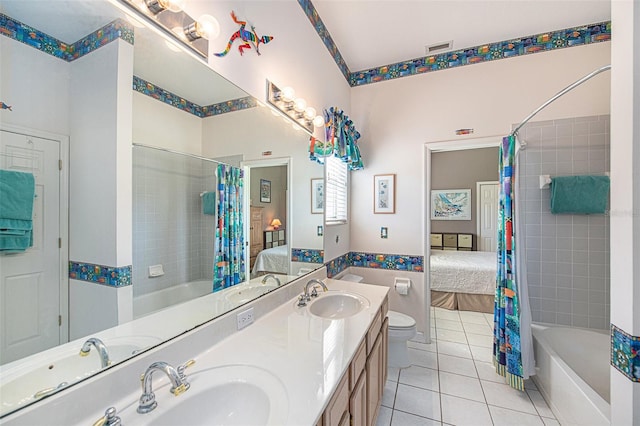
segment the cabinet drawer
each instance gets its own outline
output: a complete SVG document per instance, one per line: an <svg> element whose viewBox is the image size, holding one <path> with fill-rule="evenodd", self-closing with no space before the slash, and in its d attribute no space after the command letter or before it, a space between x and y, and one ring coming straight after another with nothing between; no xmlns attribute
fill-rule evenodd
<svg viewBox="0 0 640 426"><path fill-rule="evenodd" d="M368 331L366 337L367 351L368 355L371 351L378 336L382 323L382 321L379 310L378 313L373 321L371 326Z"/></svg>
<svg viewBox="0 0 640 426"><path fill-rule="evenodd" d="M443 246L446 247L457 247L457 234L443 234Z"/></svg>
<svg viewBox="0 0 640 426"><path fill-rule="evenodd" d="M468 248L471 249L472 247L472 235L470 234L458 234L458 247Z"/></svg>
<svg viewBox="0 0 640 426"><path fill-rule="evenodd" d="M430 236L430 245L433 247L442 247L443 243L443 235L440 233L431 233Z"/></svg>
<svg viewBox="0 0 640 426"><path fill-rule="evenodd" d="M349 389L353 390L356 384L357 379L361 374L364 369L366 362L366 339L363 340L356 351L356 353L350 365L349 372L350 380L349 385L350 383Z"/></svg>

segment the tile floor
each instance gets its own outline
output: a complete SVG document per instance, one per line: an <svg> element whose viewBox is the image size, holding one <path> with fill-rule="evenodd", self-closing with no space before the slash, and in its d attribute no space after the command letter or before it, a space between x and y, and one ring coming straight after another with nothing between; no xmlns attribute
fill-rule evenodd
<svg viewBox="0 0 640 426"><path fill-rule="evenodd" d="M533 383L529 379L525 384L526 392L520 392L509 387L501 376L497 375L491 362L493 315L487 314L431 308L432 328L432 344L409 342L409 351L412 365L405 369L389 368L387 381L376 426L459 425L560 425Z"/></svg>

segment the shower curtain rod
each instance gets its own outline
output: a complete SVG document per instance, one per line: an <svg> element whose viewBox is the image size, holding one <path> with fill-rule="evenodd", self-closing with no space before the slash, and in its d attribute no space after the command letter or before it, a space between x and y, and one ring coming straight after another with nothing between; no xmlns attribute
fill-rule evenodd
<svg viewBox="0 0 640 426"><path fill-rule="evenodd" d="M213 162L219 164L226 164L216 160L200 156L193 154L186 153L174 150L147 145L139 143L132 143L132 147L139 147L146 148L169 153L176 154L192 158L209 162Z"/></svg>
<svg viewBox="0 0 640 426"><path fill-rule="evenodd" d="M603 72L612 69L610 64L597 69L568 86L559 92L534 111L528 116L511 132L510 136L515 136L520 128L522 127L536 115L550 104L568 92L595 76Z"/></svg>

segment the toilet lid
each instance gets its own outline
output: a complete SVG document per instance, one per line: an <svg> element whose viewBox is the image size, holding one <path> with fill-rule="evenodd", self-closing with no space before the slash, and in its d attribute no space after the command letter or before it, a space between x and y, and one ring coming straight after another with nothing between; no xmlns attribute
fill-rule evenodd
<svg viewBox="0 0 640 426"><path fill-rule="evenodd" d="M415 320L411 317L402 313L390 310L387 314L389 321L389 327L396 328L410 328L415 326L416 324Z"/></svg>

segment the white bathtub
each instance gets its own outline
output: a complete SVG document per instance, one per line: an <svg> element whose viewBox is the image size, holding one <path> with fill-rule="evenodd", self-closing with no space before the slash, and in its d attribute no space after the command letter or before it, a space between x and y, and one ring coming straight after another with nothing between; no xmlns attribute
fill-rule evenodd
<svg viewBox="0 0 640 426"><path fill-rule="evenodd" d="M604 332L543 324L533 324L532 328L536 366L536 374L532 378L552 410L562 425L610 425L610 336Z"/></svg>
<svg viewBox="0 0 640 426"><path fill-rule="evenodd" d="M157 291L137 296L133 298L133 309L134 319L173 305L181 303L203 296L212 292L213 284L212 280L200 280L181 284Z"/></svg>

